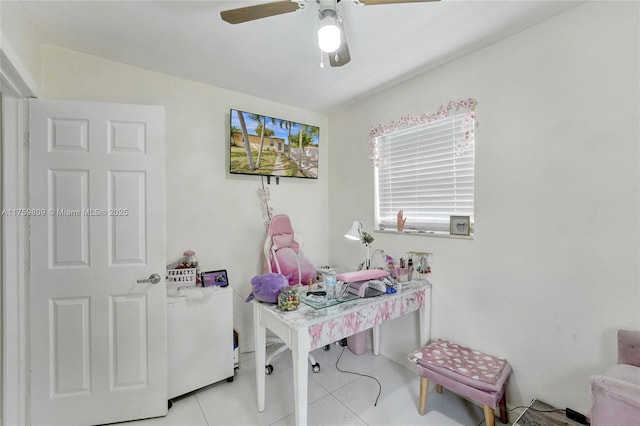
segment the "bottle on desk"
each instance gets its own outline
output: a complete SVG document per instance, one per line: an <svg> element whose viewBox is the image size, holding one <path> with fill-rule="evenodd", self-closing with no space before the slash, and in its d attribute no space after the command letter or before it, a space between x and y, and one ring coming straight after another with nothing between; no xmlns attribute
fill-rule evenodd
<svg viewBox="0 0 640 426"><path fill-rule="evenodd" d="M413 270L414 270L413 265L413 259L411 258L409 258L408 263L408 281L410 281L412 280Z"/></svg>
<svg viewBox="0 0 640 426"><path fill-rule="evenodd" d="M335 270L331 269L326 273L326 299L329 301L336 299L336 288L337 282Z"/></svg>

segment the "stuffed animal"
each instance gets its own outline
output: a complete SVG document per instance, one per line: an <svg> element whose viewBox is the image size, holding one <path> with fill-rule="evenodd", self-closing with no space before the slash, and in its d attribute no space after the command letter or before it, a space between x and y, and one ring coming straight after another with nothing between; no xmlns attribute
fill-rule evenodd
<svg viewBox="0 0 640 426"><path fill-rule="evenodd" d="M261 302L276 304L277 300L278 294L282 288L288 287L288 280L284 275L276 273L267 273L262 275L254 276L251 281L252 285L252 291L246 299L245 302L249 302L255 298L257 300Z"/></svg>

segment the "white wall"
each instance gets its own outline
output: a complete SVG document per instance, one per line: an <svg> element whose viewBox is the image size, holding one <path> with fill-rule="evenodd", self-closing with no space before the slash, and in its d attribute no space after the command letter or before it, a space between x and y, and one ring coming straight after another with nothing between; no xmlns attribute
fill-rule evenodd
<svg viewBox="0 0 640 426"><path fill-rule="evenodd" d="M403 115L435 112L438 106L450 100L472 97L477 98L476 201L476 235L472 241L467 240L375 233L374 248L381 248L398 257L410 250L432 251L433 314L432 336L451 339L507 358L515 370L509 390L510 404L528 403L533 396L559 407L588 411L590 404L589 376L616 362L615 331L621 327L640 328L639 116L639 10L636 2L588 3L555 18L330 115L331 139L341 143L330 152L330 231L331 262L353 267L364 257L364 247L347 243L341 236L353 219L359 218L368 230L374 227L373 171L368 162L368 132L372 125L391 122ZM401 363L417 343L417 315L382 327L382 352Z"/></svg>
<svg viewBox="0 0 640 426"><path fill-rule="evenodd" d="M18 67L22 78L24 78L32 91L37 94L39 93L40 68L40 42L32 22L28 19L21 2L15 1L0 1L0 47L6 54L11 55L12 65ZM0 64L2 66L8 65L6 64Z"/></svg>
<svg viewBox="0 0 640 426"><path fill-rule="evenodd" d="M273 181L269 187L274 214L286 213L291 217L294 228L308 243L305 247L306 256L319 264L327 263L328 237L328 139L326 116L211 86L180 79L52 46L44 46L42 52L43 95L47 98L162 105L166 108L167 169L167 253L167 262L177 260L186 249L196 250L202 270L227 269L235 297L234 307L235 325L240 330L242 351L253 348L251 311L245 306L244 299L250 291L250 279L261 271L261 250L265 234L265 226L257 191L262 185L259 177L228 174L229 108L235 108L319 126L321 130L319 180L281 178L279 186Z"/></svg>

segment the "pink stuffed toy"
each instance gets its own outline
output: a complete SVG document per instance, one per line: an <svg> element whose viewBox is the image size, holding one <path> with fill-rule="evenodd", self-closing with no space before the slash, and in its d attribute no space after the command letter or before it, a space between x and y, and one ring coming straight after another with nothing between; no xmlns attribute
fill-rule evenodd
<svg viewBox="0 0 640 426"><path fill-rule="evenodd" d="M278 294L282 288L288 287L288 283L287 279L284 275L276 273L267 273L262 275L254 276L251 281L253 290L246 299L245 302L249 302L255 298L257 300L261 302L274 304L277 303L277 298Z"/></svg>

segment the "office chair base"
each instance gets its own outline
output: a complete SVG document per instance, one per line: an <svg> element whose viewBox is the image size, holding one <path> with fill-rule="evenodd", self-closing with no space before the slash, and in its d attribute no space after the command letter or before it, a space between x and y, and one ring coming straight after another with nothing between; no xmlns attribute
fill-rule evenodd
<svg viewBox="0 0 640 426"><path fill-rule="evenodd" d="M265 374L268 375L273 374L271 373L275 370L274 369L273 365L270 364L265 366ZM312 364L312 369L313 373L319 373L320 371L320 364L318 363L314 363L316 364ZM230 379L233 380L233 378Z"/></svg>

